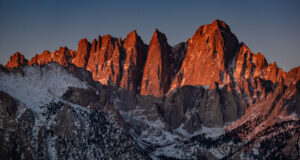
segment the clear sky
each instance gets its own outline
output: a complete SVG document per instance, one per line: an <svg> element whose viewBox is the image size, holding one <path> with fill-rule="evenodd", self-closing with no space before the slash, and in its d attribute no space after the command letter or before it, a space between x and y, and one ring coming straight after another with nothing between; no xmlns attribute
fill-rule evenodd
<svg viewBox="0 0 300 160"><path fill-rule="evenodd" d="M155 28L166 34L169 44L174 45L191 37L200 25L211 23L215 19L220 19L226 22L230 26L233 33L251 49L254 53L259 52L265 55L269 63L276 61L278 65L286 71L292 68L300 65L300 0L217 0L204 1L196 0L154 0L150 1L136 0L127 1L107 0L103 1L89 0L19 0L0 0L0 63L5 64L14 52L19 51L28 59L45 50L53 51L61 46L66 46L72 49L77 49L78 40L86 37L90 41L99 35L110 34L116 37L120 37L124 38L131 30L136 30L147 45L151 38Z"/></svg>

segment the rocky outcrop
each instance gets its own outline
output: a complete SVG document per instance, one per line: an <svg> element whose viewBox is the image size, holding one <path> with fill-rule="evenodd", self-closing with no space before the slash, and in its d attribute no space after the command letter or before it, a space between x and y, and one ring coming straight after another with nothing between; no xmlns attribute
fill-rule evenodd
<svg viewBox="0 0 300 160"><path fill-rule="evenodd" d="M71 50L70 50L66 47L60 47L59 50L54 51L54 53L52 53L52 61L56 62L62 65L63 66L68 66L68 65L75 56L75 51Z"/></svg>
<svg viewBox="0 0 300 160"><path fill-rule="evenodd" d="M96 52L95 61L96 66L97 68L97 72L92 74L95 75L93 80L99 81L101 84L106 85L110 84L112 85L116 85L119 83L120 79L121 65L120 67L121 61L121 57L123 52L121 50L117 40L109 35L104 35L102 38L101 48L100 48L99 52Z"/></svg>
<svg viewBox="0 0 300 160"><path fill-rule="evenodd" d="M169 58L172 56L172 52L171 48L167 42L167 39L165 35L156 29L153 35L151 42L150 41L149 49L143 75L140 94L143 95L151 95L157 97L163 97L164 95L167 91L169 87L170 83L171 74Z"/></svg>
<svg viewBox="0 0 300 160"><path fill-rule="evenodd" d="M78 44L78 47L76 56L72 59L72 63L76 65L77 67L84 68L86 67L88 61L90 49L90 44L87 39L83 38L85 39L81 39Z"/></svg>
<svg viewBox="0 0 300 160"><path fill-rule="evenodd" d="M299 118L300 108L300 82L299 80L294 83L289 85L288 87L280 83L276 86L272 86L273 90L269 97L249 106L250 107L246 109L246 113L239 119L227 127L228 130L233 130L244 125L248 127L245 133L241 134L241 137L248 139L256 136L257 134L281 121L297 119Z"/></svg>
<svg viewBox="0 0 300 160"><path fill-rule="evenodd" d="M252 53L250 49L243 43L241 43L239 48L239 52L237 56L234 75L235 80L238 81L244 79L252 78L253 77L257 77L264 78L264 72L268 64L266 60L262 54L260 53L256 54Z"/></svg>
<svg viewBox="0 0 300 160"><path fill-rule="evenodd" d="M144 66L147 55L146 51L147 47L139 36L138 36L136 31L132 31L132 32L128 34L124 41L123 48L124 48L125 56L126 56L124 61L123 68L123 73L122 78L120 82L120 88L122 88L126 90L134 93L138 92L138 86L140 85L143 72L143 66Z"/></svg>
<svg viewBox="0 0 300 160"><path fill-rule="evenodd" d="M172 73L172 78L170 79L174 79L174 77L178 72L181 66L185 56L186 52L187 52L188 44L187 42L182 42L176 45L172 48L172 55L169 60L170 62L170 69Z"/></svg>
<svg viewBox="0 0 300 160"><path fill-rule="evenodd" d="M28 61L21 53L17 52L11 56L9 60L5 66L5 68L18 68L16 67L27 65Z"/></svg>
<svg viewBox="0 0 300 160"><path fill-rule="evenodd" d="M267 69L265 71L265 78L266 80L270 80L274 83L279 82L279 83L283 83L284 79L286 79L287 73L285 72L280 68L278 68L276 62L273 63L268 65Z"/></svg>
<svg viewBox="0 0 300 160"><path fill-rule="evenodd" d="M40 54L33 57L29 63L29 65L37 64L39 65L43 65L48 63L52 61L52 57L50 51L46 50L44 51Z"/></svg>
<svg viewBox="0 0 300 160"><path fill-rule="evenodd" d="M258 77L263 79L272 81L274 83L278 82L281 84L286 77L286 73L280 68L278 68L276 62L269 64L268 63L264 56L260 53L255 54L251 52L251 51L244 43L240 43L239 51L235 65L235 70L234 75L235 81L239 81L245 79Z"/></svg>
<svg viewBox="0 0 300 160"><path fill-rule="evenodd" d="M188 48L180 69L173 81L171 86L170 91L176 88L186 85L207 85L211 84L215 82L223 83L227 83L230 81L230 77L227 71L227 69L232 62L237 50L238 45L238 41L236 37L232 34L230 29L228 25L223 22L219 20L215 20L212 24L204 25L197 30L192 38L188 40Z"/></svg>
<svg viewBox="0 0 300 160"><path fill-rule="evenodd" d="M287 73L285 81L285 85L290 86L288 85L294 84L298 81L300 80L300 67L297 67L292 69Z"/></svg>
<svg viewBox="0 0 300 160"><path fill-rule="evenodd" d="M54 52L51 52L47 50L44 51L40 54L35 55L28 63L30 65L40 65L38 66L44 65L51 62L56 62L63 66L68 66L71 62L71 61L74 57L76 53L75 51L71 50L70 50L66 47L60 47L59 50L55 50Z"/></svg>
<svg viewBox="0 0 300 160"><path fill-rule="evenodd" d="M96 77L97 76L97 72L98 62L96 61L96 57L99 57L97 56L100 52L101 44L102 37L100 36L98 36L98 39L94 39L91 46L90 54L86 68L86 70L90 71L93 75L93 77Z"/></svg>
<svg viewBox="0 0 300 160"><path fill-rule="evenodd" d="M201 128L201 124L210 127L220 127L227 123L235 120L244 114L247 105L244 101L242 95L233 93L225 87L221 88L216 84L215 88L210 90L204 88L200 86L184 86L170 93L166 99L164 107L164 117L167 123L174 129L178 128L181 124L185 130L191 133Z"/></svg>
<svg viewBox="0 0 300 160"><path fill-rule="evenodd" d="M100 96L96 94L96 92L90 89L84 89L80 88L70 87L62 96L63 99L69 102L82 106L94 109L96 108L100 108L104 107L105 103L105 100L104 102L100 101ZM104 99L106 98L104 97L103 97Z"/></svg>

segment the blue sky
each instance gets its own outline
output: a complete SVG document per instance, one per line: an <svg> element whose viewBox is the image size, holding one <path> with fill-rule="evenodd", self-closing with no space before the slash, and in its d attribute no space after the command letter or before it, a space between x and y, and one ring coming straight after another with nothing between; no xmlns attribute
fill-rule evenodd
<svg viewBox="0 0 300 160"><path fill-rule="evenodd" d="M240 1L234 0L217 0L207 1L193 0L179 1L160 0L148 1L134 0L124 1L68 0L42 0L0 0L0 63L4 64L14 52L19 51L29 59L44 50L48 50L52 51L59 48L59 46L66 46L72 49L77 49L77 44L80 38L88 38L90 42L99 35L110 34L113 36L125 38L126 34L136 29L138 33L148 45L155 28L166 34L169 43L173 45L186 40L191 37L200 25L211 23L215 19L220 19L226 22L230 26L233 33L237 36L239 40L247 44L254 53L259 52L265 55L269 63L276 61L278 65L286 71L299 65L300 55L299 49L300 43L300 1L296 0L263 0L247 0Z"/></svg>

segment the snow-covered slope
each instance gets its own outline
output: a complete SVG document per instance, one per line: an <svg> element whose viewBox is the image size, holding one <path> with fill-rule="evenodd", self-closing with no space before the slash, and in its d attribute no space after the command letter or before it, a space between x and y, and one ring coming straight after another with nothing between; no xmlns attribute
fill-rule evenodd
<svg viewBox="0 0 300 160"><path fill-rule="evenodd" d="M37 111L41 108L36 107L38 106L47 104L54 100L58 99L67 91L68 87L87 88L88 84L77 79L63 67L55 63L50 63L50 64L40 67L25 66L25 67L19 70L15 70L14 72L0 72L0 90L5 92L22 102L29 108Z"/></svg>
<svg viewBox="0 0 300 160"><path fill-rule="evenodd" d="M78 79L65 68L57 64L48 64L42 67L34 66L29 66L8 72L5 70L0 70L0 155L1 159L103 159L147 159L147 154L144 154L136 143L130 136L122 124L121 119L114 112L112 107L108 105L103 105L94 101L86 106L79 105L78 101L72 101L74 97L80 100L83 97L97 97L98 92L92 88L89 84ZM88 92L90 95L83 95ZM69 95L65 96L67 91Z"/></svg>

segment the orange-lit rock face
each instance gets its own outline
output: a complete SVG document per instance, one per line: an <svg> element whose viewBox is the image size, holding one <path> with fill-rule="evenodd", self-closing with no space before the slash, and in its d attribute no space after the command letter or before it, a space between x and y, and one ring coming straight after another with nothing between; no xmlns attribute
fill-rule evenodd
<svg viewBox="0 0 300 160"><path fill-rule="evenodd" d="M171 48L168 44L165 35L161 33L156 29L154 34L150 43L149 49L143 75L141 87L141 95L152 95L158 97L163 97L168 88L170 82L171 74L169 62L169 57L170 57L172 53Z"/></svg>
<svg viewBox="0 0 300 160"><path fill-rule="evenodd" d="M54 52L52 57L52 61L54 61L64 66L67 66L71 60L71 59L75 56L71 54L75 52L71 52L67 49L69 48L64 47L60 47L59 50Z"/></svg>
<svg viewBox="0 0 300 160"><path fill-rule="evenodd" d="M31 62L30 60L29 65L37 64L39 65L43 65L48 63L52 61L51 54L49 51L45 50L44 52L39 55L37 55L31 59Z"/></svg>
<svg viewBox="0 0 300 160"><path fill-rule="evenodd" d="M229 76L227 73L226 68L228 67L236 53L238 42L237 38L232 34L229 27L222 21L217 20L210 24L202 26L197 30L192 38L188 40L188 48L180 70L173 81L170 90L186 85L208 85L213 83L211 82L217 82L224 83L229 81Z"/></svg>
<svg viewBox="0 0 300 160"><path fill-rule="evenodd" d="M240 46L239 52L236 61L236 65L234 75L235 80L238 81L241 79L245 79L253 77L258 77L263 78L264 76L264 71L268 64L266 60L262 54L260 53L256 54L252 53L250 49L244 44L242 43Z"/></svg>
<svg viewBox="0 0 300 160"><path fill-rule="evenodd" d="M27 65L28 61L24 56L25 55L23 55L18 52L15 53L15 54L11 56L8 62L5 67L6 68L18 68L16 67Z"/></svg>
<svg viewBox="0 0 300 160"><path fill-rule="evenodd" d="M102 84L104 85L108 85L108 82L111 81L115 84L117 83L117 78L115 78L119 76L119 63L118 59L120 55L119 48L116 42L117 40L113 38L109 35L106 35L102 37L102 42L100 50L98 54L96 54L95 60L97 67L97 73L96 77L93 78L98 81Z"/></svg>
<svg viewBox="0 0 300 160"><path fill-rule="evenodd" d="M99 82L104 85L113 84L111 85L116 85L119 83L120 79L120 72L121 68L120 64L121 60L120 57L122 54L120 47L121 40L118 41L117 39L113 38L109 35L105 35L101 38L99 35L98 41L94 40L92 44L90 55L89 60L88 58L87 70L89 70L93 75L94 80Z"/></svg>
<svg viewBox="0 0 300 160"><path fill-rule="evenodd" d="M300 79L300 66L295 68L294 68L288 72L285 76L286 76L285 79L285 85L289 86L290 85L294 83L295 85Z"/></svg>
<svg viewBox="0 0 300 160"><path fill-rule="evenodd" d="M235 86L227 86L228 90L237 90L244 93L250 97L255 96L256 93L252 93L251 88L257 88L262 95L265 94L261 82L264 81L269 81L287 84L292 83L290 78L286 77L297 77L298 73L295 69L289 75L281 69L277 67L276 63L269 64L261 53L255 54L243 43L239 44L237 39L231 32L230 27L220 20L216 20L211 24L200 26L193 36L187 42L183 42L173 47L169 46L166 36L157 30L155 31L149 46L145 45L142 40L135 31L128 34L124 41L120 38L114 38L109 35L100 36L90 44L86 39L81 39L78 44L78 51L72 50L65 47L61 47L57 50L53 52L46 51L32 58L29 62L18 52L13 55L5 67L8 68L13 68L27 64L31 65L35 64L42 65L52 62L56 62L64 66L67 66L72 63L77 66L85 69L92 73L93 79L104 85L114 85L135 94L139 93L142 95L152 95L157 97L161 97L175 89L187 85L210 85L209 89L214 89L218 86L223 86L226 84L235 83Z"/></svg>
<svg viewBox="0 0 300 160"><path fill-rule="evenodd" d="M101 41L102 40L101 36L99 36L97 41L96 39L93 40L90 52L90 54L86 68L86 69L92 73L93 77L96 77L97 75L97 70L98 62L96 62L96 54L99 54L100 53Z"/></svg>
<svg viewBox="0 0 300 160"><path fill-rule="evenodd" d="M38 65L42 65L46 64L50 62L56 62L64 66L67 66L70 62L74 56L75 52L65 47L60 47L59 50L57 50L53 52L50 53L49 51L43 51L43 53L36 55L32 58L28 64L31 65L37 64Z"/></svg>
<svg viewBox="0 0 300 160"><path fill-rule="evenodd" d="M265 71L265 78L266 80L270 80L274 83L278 82L282 83L282 82L286 77L286 73L280 68L278 68L276 63L271 63L273 64L269 64L269 65Z"/></svg>
<svg viewBox="0 0 300 160"><path fill-rule="evenodd" d="M105 53L107 53L107 57L102 57L104 61L104 62L99 65L98 64L98 69L97 80L104 85L113 84L111 85L116 85L119 83L120 77L120 58L121 54L120 49L118 43L115 43L115 45L114 49L112 53L108 52Z"/></svg>
<svg viewBox="0 0 300 160"><path fill-rule="evenodd" d="M86 40L88 39L81 39L79 42L78 46L77 55L72 59L72 63L78 67L82 68L86 67L89 55L90 49L90 45L88 41Z"/></svg>
<svg viewBox="0 0 300 160"><path fill-rule="evenodd" d="M238 56L237 56L235 72L234 73L234 77L236 81L240 81L239 80L251 78L258 77L263 79L272 81L274 83L278 82L282 83L283 79L285 79L286 75L286 74L282 69L277 67L276 63L268 64L264 56L260 53L256 54L252 53L250 49L244 44L242 43L240 47Z"/></svg>
<svg viewBox="0 0 300 160"><path fill-rule="evenodd" d="M122 78L120 83L120 87L129 91L133 91L134 92L136 91L139 84L142 71L143 67L146 57L146 46L141 39L137 34L136 31L132 31L134 32L129 33L125 39L124 42L123 46L125 53L125 59L123 67L123 73Z"/></svg>

